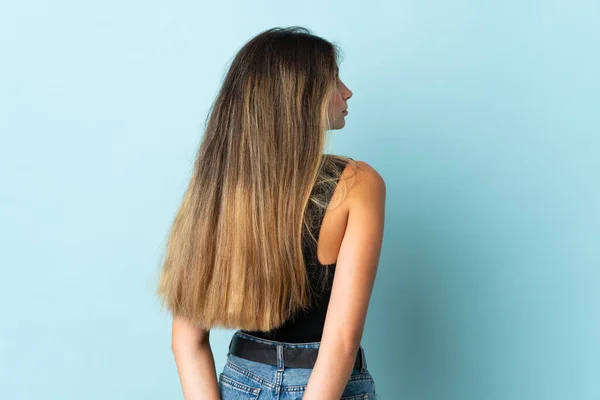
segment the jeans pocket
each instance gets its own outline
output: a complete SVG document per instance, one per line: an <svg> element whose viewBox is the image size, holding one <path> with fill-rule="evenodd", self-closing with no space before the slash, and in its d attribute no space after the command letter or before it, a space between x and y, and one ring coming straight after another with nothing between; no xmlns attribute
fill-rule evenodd
<svg viewBox="0 0 600 400"><path fill-rule="evenodd" d="M369 372L364 372L359 374L353 374L350 378L346 386L342 395L341 400L376 399L375 394L375 383L372 376Z"/></svg>
<svg viewBox="0 0 600 400"><path fill-rule="evenodd" d="M369 397L371 396L367 393L363 393L365 394L361 394L348 396L341 397L341 399L339 400L363 400L372 399L375 397Z"/></svg>
<svg viewBox="0 0 600 400"><path fill-rule="evenodd" d="M256 400L261 392L261 388L257 387L253 387L232 378L220 372L218 384L221 400L239 400L241 399Z"/></svg>

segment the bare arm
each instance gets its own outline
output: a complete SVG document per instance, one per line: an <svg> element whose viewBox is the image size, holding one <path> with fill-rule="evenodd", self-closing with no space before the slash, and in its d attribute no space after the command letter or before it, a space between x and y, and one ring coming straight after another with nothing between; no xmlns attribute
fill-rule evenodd
<svg viewBox="0 0 600 400"><path fill-rule="evenodd" d="M175 359L180 380L185 400L205 399L210 400L220 400L220 397L213 354L209 342L209 332L179 317L174 317L172 327L172 341L171 346Z"/></svg>
<svg viewBox="0 0 600 400"><path fill-rule="evenodd" d="M359 161L359 168L364 170L349 193L349 211L348 222L338 257L335 276L317 360L310 377L303 400L339 400L347 384L352 371L356 355L362 338L368 306L376 275L383 237L385 200L386 190L384 181L375 170L365 163Z"/></svg>

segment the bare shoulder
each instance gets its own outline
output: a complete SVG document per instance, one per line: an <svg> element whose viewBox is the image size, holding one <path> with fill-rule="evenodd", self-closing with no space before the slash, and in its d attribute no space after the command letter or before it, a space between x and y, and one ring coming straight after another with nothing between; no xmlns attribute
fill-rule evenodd
<svg viewBox="0 0 600 400"><path fill-rule="evenodd" d="M356 165L355 171L356 171L357 182L362 182L373 183L377 184L384 185L384 179L376 169L366 162L358 160L354 160Z"/></svg>
<svg viewBox="0 0 600 400"><path fill-rule="evenodd" d="M349 208L353 205L358 205L370 202L385 202L386 191L386 187L384 179L376 169L366 162L358 160L354 160L354 165L349 165L345 170L342 178L347 179L349 183L348 202Z"/></svg>
<svg viewBox="0 0 600 400"><path fill-rule="evenodd" d="M349 192L348 201L348 208L349 212L347 225L344 239L347 243L352 242L367 251L370 245L375 245L371 249L378 249L382 238L383 230L385 208L386 190L386 185L384 179L378 171L366 162L362 161L356 161ZM345 251L350 251L350 246L340 248L340 252Z"/></svg>

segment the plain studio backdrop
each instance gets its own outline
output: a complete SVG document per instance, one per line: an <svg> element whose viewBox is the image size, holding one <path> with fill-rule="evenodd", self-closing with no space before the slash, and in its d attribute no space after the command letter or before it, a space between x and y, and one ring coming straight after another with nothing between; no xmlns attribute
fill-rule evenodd
<svg viewBox="0 0 600 400"><path fill-rule="evenodd" d="M0 398L8 400L182 399L170 342L170 316L160 310L153 293L167 232L190 175L206 116L231 58L249 38L269 27L299 25L341 45L344 55L339 74L353 92L344 130L332 132L328 151L369 162L387 182L386 226L381 258L362 343L381 399L442 400L598 400L600 396L600 7L598 0L526 1L238 1L25 1L3 2L0 8ZM213 330L211 340L218 372L223 368L232 331Z"/></svg>

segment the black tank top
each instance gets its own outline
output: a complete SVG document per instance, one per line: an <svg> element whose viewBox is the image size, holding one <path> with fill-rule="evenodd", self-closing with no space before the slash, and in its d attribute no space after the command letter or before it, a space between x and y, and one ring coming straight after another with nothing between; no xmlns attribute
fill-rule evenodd
<svg viewBox="0 0 600 400"><path fill-rule="evenodd" d="M240 330L242 332L265 339L291 343L320 342L321 339L335 271L336 263L324 265L318 261L316 245L310 240L310 236L304 228L302 236L304 257L308 270L308 274L312 292L312 306L306 310L299 310L280 327L267 331L252 331ZM308 210L316 220L316 226L313 233L318 243L320 229L326 211L317 207L309 201ZM316 186L312 192L329 205L332 193L328 195L322 186ZM334 160L342 171L347 163L342 160Z"/></svg>

